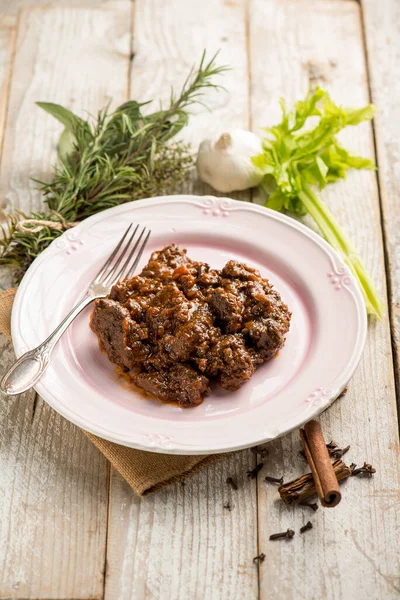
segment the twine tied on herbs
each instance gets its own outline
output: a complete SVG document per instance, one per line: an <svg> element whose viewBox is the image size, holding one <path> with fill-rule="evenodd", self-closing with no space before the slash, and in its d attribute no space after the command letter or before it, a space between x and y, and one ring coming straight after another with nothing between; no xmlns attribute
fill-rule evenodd
<svg viewBox="0 0 400 600"><path fill-rule="evenodd" d="M48 227L58 231L65 231L76 226L79 222L68 222L58 211L52 210L50 214L55 216L60 220L56 221L52 220L32 219L28 219L26 218L21 220L16 223L16 229L22 233L36 233L41 231L45 228Z"/></svg>

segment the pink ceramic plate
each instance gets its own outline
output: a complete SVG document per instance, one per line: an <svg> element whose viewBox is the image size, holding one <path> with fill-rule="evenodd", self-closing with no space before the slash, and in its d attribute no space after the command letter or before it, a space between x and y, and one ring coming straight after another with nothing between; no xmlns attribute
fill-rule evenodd
<svg viewBox="0 0 400 600"><path fill-rule="evenodd" d="M117 378L113 366L99 350L96 336L89 328L90 306L79 316L57 346L46 374L36 387L37 392L56 410L83 429L117 443L154 452L185 454L201 454L231 451L270 440L300 426L329 406L347 384L361 356L366 334L366 315L363 300L355 282L339 256L315 233L288 217L249 203L211 197L175 196L139 201L114 208L87 219L71 231L63 234L33 263L18 289L12 313L12 335L17 356L34 347L46 337L81 296L128 224L132 222L149 226L153 232L141 264L147 262L150 252L173 242L187 248L190 257L207 262L220 269L228 259L237 259L255 267L274 284L293 314L291 328L284 348L275 359L260 367L248 383L235 393L213 391L199 407L186 410L145 398L131 390Z"/></svg>

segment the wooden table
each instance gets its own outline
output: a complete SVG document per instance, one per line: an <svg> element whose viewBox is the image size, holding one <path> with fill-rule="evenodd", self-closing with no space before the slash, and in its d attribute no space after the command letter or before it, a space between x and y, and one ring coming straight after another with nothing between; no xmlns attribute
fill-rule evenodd
<svg viewBox="0 0 400 600"><path fill-rule="evenodd" d="M140 100L167 98L170 86L178 87L205 47L211 52L221 48L220 61L233 67L223 80L227 91L208 96L213 111L198 110L183 135L193 143L225 126L258 129L279 119L278 97L282 95L290 102L302 97L311 81L328 88L336 101L357 106L373 100L380 109L373 125L363 124L342 136L349 147L378 161L379 172L352 172L346 181L326 190L324 197L354 241L389 307L382 323L371 320L364 356L346 395L320 417L326 437L351 446L348 462L371 461L378 471L372 480L351 479L343 485L343 501L335 510L285 507L278 501L276 488L263 482L263 473L289 478L304 472L297 432L270 443L266 465L258 480L247 479L246 471L255 465L255 456L249 451L241 452L184 482L140 500L78 429L63 419L31 392L0 403L0 598L81 600L92 598L111 600L386 599L400 596L400 459L395 389L399 385L398 370L400 307L400 157L400 4L394 0L316 0L148 0L75 3L69 6L27 7L15 18L12 3L2 0L6 14L0 19L0 125L2 152L0 187L2 204L26 210L40 207L41 197L29 177L48 177L61 127L33 104L36 100L57 101L80 113L96 111L112 98L114 105L132 97ZM269 534L291 527L297 529L311 518L314 529L289 541L269 542ZM14 360L11 345L1 338L2 370ZM240 489L235 493L224 484L227 476L237 477ZM193 179L191 187L197 194L211 191ZM266 559L258 568L251 559L262 551ZM2 287L10 285L9 273L2 272ZM242 193L241 199L256 199ZM223 508L230 501L232 511Z"/></svg>

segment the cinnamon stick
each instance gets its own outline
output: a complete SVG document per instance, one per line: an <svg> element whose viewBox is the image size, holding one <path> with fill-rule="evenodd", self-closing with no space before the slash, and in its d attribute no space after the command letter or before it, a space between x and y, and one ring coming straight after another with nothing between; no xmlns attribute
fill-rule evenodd
<svg viewBox="0 0 400 600"><path fill-rule="evenodd" d="M311 420L300 430L300 434L306 459L310 466L315 485L316 491L320 499L321 503L324 507L334 507L341 501L341 494L337 478L331 462L328 450L325 442L320 424L316 420Z"/></svg>
<svg viewBox="0 0 400 600"><path fill-rule="evenodd" d="M316 488L312 473L308 473L281 485L278 489L281 498L285 503L290 504L295 503L300 504L308 498L316 494ZM337 480L340 481L344 480L351 476L351 470L340 458L332 464Z"/></svg>

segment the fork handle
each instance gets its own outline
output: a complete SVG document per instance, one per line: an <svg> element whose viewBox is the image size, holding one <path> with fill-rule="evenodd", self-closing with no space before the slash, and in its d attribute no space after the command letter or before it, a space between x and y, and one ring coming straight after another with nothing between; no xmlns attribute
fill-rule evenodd
<svg viewBox="0 0 400 600"><path fill-rule="evenodd" d="M76 305L44 342L37 347L27 352L18 359L4 376L1 382L0 387L3 392L8 395L15 395L26 391L36 384L42 376L48 366L52 350L63 334L78 314L90 303L98 296L88 294Z"/></svg>

